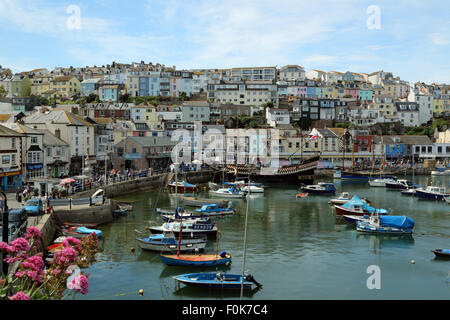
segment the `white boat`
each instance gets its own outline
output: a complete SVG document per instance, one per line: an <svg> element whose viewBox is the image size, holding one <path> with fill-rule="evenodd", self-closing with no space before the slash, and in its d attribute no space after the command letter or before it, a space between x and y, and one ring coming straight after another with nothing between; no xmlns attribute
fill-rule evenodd
<svg viewBox="0 0 450 320"><path fill-rule="evenodd" d="M387 178L377 178L379 179L369 180L369 185L372 187L385 187L386 185L386 183L395 183L397 182L393 179Z"/></svg>
<svg viewBox="0 0 450 320"><path fill-rule="evenodd" d="M450 175L450 169L441 168L437 168L439 169L435 171L431 171L431 175L446 176Z"/></svg>
<svg viewBox="0 0 450 320"><path fill-rule="evenodd" d="M179 247L180 251L184 251L203 250L207 244L207 240L206 236L196 236L184 235L181 237L181 241L179 244L179 238L176 238L174 234L170 232L167 232L159 234L151 235L145 238L136 238L141 249L153 251L162 252L176 251Z"/></svg>
<svg viewBox="0 0 450 320"><path fill-rule="evenodd" d="M229 188L223 188L216 190L210 190L209 193L216 196L226 197L235 198L241 198L243 197L245 193L241 190L235 187L231 187Z"/></svg>
<svg viewBox="0 0 450 320"><path fill-rule="evenodd" d="M247 186L241 187L241 190L244 192L249 192L253 194L254 193L264 193L264 188L255 186L251 185L253 186Z"/></svg>
<svg viewBox="0 0 450 320"><path fill-rule="evenodd" d="M336 179L341 179L341 171L337 170L336 169L333 173L333 178Z"/></svg>
<svg viewBox="0 0 450 320"><path fill-rule="evenodd" d="M352 198L348 192L343 192L338 198L330 200L330 204L336 205L335 204L341 205L344 204L348 201L352 199Z"/></svg>
<svg viewBox="0 0 450 320"><path fill-rule="evenodd" d="M445 196L443 197L446 202L449 203L450 203L450 194L449 196Z"/></svg>

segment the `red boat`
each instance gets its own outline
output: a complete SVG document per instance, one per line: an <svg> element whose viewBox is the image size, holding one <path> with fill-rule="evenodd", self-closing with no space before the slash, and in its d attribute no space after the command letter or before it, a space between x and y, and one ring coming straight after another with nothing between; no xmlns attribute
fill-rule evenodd
<svg viewBox="0 0 450 320"><path fill-rule="evenodd" d="M333 206L335 207L336 215L349 215L358 216L371 215L373 214L384 215L389 213L386 209L377 209L370 206L365 202L358 197L359 196L354 196L353 198L341 206L337 205Z"/></svg>
<svg viewBox="0 0 450 320"><path fill-rule="evenodd" d="M172 182L168 185L171 191L175 191L175 188L177 188L177 192L188 193L193 193L198 192L198 186L196 185L190 184L184 181L180 182Z"/></svg>

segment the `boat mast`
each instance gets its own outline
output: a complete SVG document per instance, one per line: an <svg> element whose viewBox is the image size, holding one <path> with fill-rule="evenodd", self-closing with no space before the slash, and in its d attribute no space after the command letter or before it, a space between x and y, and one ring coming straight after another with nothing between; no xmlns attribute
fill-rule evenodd
<svg viewBox="0 0 450 320"><path fill-rule="evenodd" d="M248 192L247 197L246 216L245 221L244 240L244 244L243 259L242 274L241 281L241 285L240 300L242 300L243 296L244 275L245 271L246 248L247 230L248 222L248 218L249 206L251 189L250 188L251 184L250 177L250 172L249 170L248 183Z"/></svg>
<svg viewBox="0 0 450 320"><path fill-rule="evenodd" d="M346 140L346 135L344 132L343 139L343 155L342 159L343 163L342 166L342 170L346 169L345 168L345 156Z"/></svg>
<svg viewBox="0 0 450 320"><path fill-rule="evenodd" d="M217 221L217 225L216 240L216 259L218 255L218 249L219 233L219 219L221 218L218 218Z"/></svg>
<svg viewBox="0 0 450 320"><path fill-rule="evenodd" d="M176 154L175 173L175 201L176 205L175 212L175 217L176 219L176 214L178 211L178 197L177 193L178 185L177 173L178 169L178 149L176 145ZM177 257L179 256L180 252L181 243L182 229L182 213L180 213L180 219L179 238L177 252Z"/></svg>

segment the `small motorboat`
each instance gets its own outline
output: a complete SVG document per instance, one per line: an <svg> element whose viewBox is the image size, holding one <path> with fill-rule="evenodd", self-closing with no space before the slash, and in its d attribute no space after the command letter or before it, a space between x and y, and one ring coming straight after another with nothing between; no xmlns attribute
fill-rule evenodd
<svg viewBox="0 0 450 320"><path fill-rule="evenodd" d="M415 188L411 188L406 190L401 191L401 193L402 195L415 197L416 196L416 192Z"/></svg>
<svg viewBox="0 0 450 320"><path fill-rule="evenodd" d="M331 199L329 203L335 205L340 205L344 204L350 200L352 199L352 198L348 192L343 192L338 198L332 199Z"/></svg>
<svg viewBox="0 0 450 320"><path fill-rule="evenodd" d="M408 217L404 216L376 215L372 215L369 219L369 221L357 221L356 231L360 232L376 234L393 235L412 235L413 229L415 224L414 220Z"/></svg>
<svg viewBox="0 0 450 320"><path fill-rule="evenodd" d="M253 285L256 285L257 288L262 286L250 275L244 275L244 278L242 282L242 275L236 274L227 274L223 272L216 273L195 273L185 274L179 275L174 277L175 280L186 285L204 288L215 289L231 289L240 290L243 283L243 289L251 290Z"/></svg>
<svg viewBox="0 0 450 320"><path fill-rule="evenodd" d="M195 211L202 214L210 216L215 215L222 215L220 216L236 214L235 213L237 212L232 208L223 208L219 207L215 204L208 204L203 206L199 209L196 209Z"/></svg>
<svg viewBox="0 0 450 320"><path fill-rule="evenodd" d="M411 182L407 180L403 179L400 179L398 180L384 183L387 189L400 190L406 190L412 188L414 188L414 184Z"/></svg>
<svg viewBox="0 0 450 320"><path fill-rule="evenodd" d="M360 216L376 214L379 215L388 215L388 211L385 209L377 209L372 207L355 195L352 199L348 201L342 206L336 205L334 207L337 215L355 215Z"/></svg>
<svg viewBox="0 0 450 320"><path fill-rule="evenodd" d="M323 194L335 194L336 190L334 184L321 182L316 185L308 185L301 188L303 191L309 194L316 194L320 195Z"/></svg>
<svg viewBox="0 0 450 320"><path fill-rule="evenodd" d="M191 192L198 192L198 186L193 184L188 183L185 181L178 182L174 182L173 181L168 184L171 191L175 191L175 187L178 193L179 192L184 192L182 193Z"/></svg>
<svg viewBox="0 0 450 320"><path fill-rule="evenodd" d="M180 230L180 224L181 224L183 234L200 234L209 235L216 234L218 228L208 219L204 218L202 219L190 219L181 221L167 222L160 226L152 226L147 228L151 231L151 233L155 234L167 232L173 232L177 237Z"/></svg>
<svg viewBox="0 0 450 320"><path fill-rule="evenodd" d="M395 183L396 181L396 180L389 178L376 178L378 179L370 180L368 182L371 187L386 187L386 183Z"/></svg>
<svg viewBox="0 0 450 320"><path fill-rule="evenodd" d="M229 201L225 199L203 199L195 197L193 197L179 196L182 201L183 205L190 206L198 207L202 207L203 205L212 204L216 204L218 207L225 208L228 206Z"/></svg>
<svg viewBox="0 0 450 320"><path fill-rule="evenodd" d="M446 196L444 196L443 199L448 203L450 203L450 195Z"/></svg>
<svg viewBox="0 0 450 320"><path fill-rule="evenodd" d="M443 258L449 258L450 260L450 249L434 249L436 250L431 250L435 255L436 257Z"/></svg>
<svg viewBox="0 0 450 320"><path fill-rule="evenodd" d="M308 196L308 193L298 193L297 195L296 193L296 198L304 198Z"/></svg>
<svg viewBox="0 0 450 320"><path fill-rule="evenodd" d="M258 193L264 193L264 188L262 187L260 187L252 185L250 186L245 186L241 187L241 189L243 192Z"/></svg>
<svg viewBox="0 0 450 320"><path fill-rule="evenodd" d="M179 249L181 252L199 250L203 250L207 244L207 240L206 236L202 236L186 234L182 234L181 240L175 236L173 232L163 232L163 233L151 235L147 237L141 238L136 238L141 249L145 250L163 252L171 252L176 251Z"/></svg>
<svg viewBox="0 0 450 320"><path fill-rule="evenodd" d="M209 193L214 195L217 196L235 198L240 198L244 197L245 193L243 191L236 187L231 187L229 188L223 188L216 190L210 190Z"/></svg>
<svg viewBox="0 0 450 320"><path fill-rule="evenodd" d="M62 232L64 236L70 236L76 238L83 238L93 233L95 233L98 238L102 237L103 235L102 231L97 229L91 229L84 226L66 226L63 230Z"/></svg>
<svg viewBox="0 0 450 320"><path fill-rule="evenodd" d="M369 220L369 216L367 215L362 216L354 215L343 215L343 217L345 220L347 222L352 224L357 222L359 221L368 222Z"/></svg>
<svg viewBox="0 0 450 320"><path fill-rule="evenodd" d="M431 171L431 175L436 176L446 176L450 175L450 169L447 169L443 167L441 168L437 168L437 170Z"/></svg>
<svg viewBox="0 0 450 320"><path fill-rule="evenodd" d="M445 197L446 197L450 196L449 192L448 194L445 187L429 186L425 187L427 188L417 188L416 191L416 196L421 199L438 200L445 200L444 196Z"/></svg>

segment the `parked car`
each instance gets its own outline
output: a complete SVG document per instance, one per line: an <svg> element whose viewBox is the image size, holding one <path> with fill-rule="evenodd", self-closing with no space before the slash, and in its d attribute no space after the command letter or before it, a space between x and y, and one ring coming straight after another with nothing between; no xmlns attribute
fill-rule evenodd
<svg viewBox="0 0 450 320"><path fill-rule="evenodd" d="M43 208L43 203L41 199L39 198L32 198L28 200L27 200L25 204L24 205L25 212L26 212L28 216L38 216L43 214L44 213Z"/></svg>

